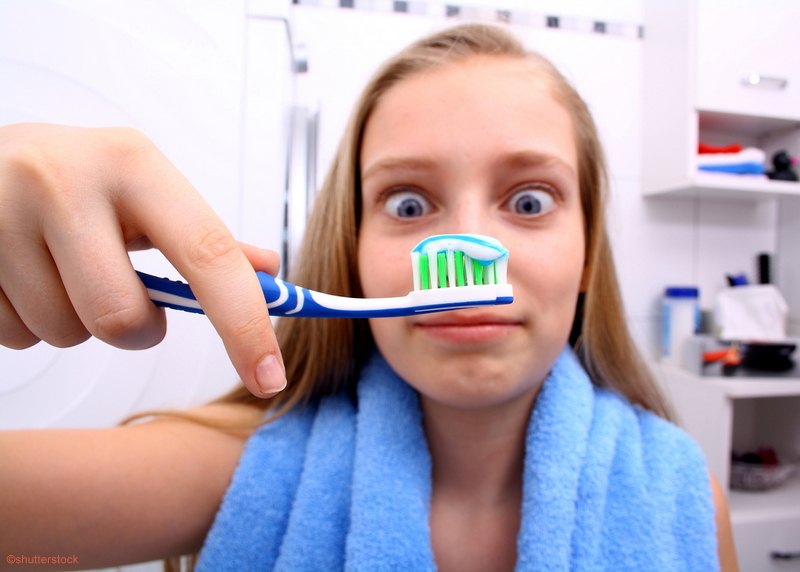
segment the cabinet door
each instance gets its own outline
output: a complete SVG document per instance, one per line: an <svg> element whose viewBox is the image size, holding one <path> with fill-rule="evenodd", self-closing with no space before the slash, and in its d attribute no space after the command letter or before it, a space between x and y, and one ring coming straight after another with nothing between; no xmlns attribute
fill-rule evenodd
<svg viewBox="0 0 800 572"><path fill-rule="evenodd" d="M697 107L702 110L717 111L758 116L800 119L800 3L794 0L697 0ZM761 79L756 84L747 83L746 78L757 76Z"/></svg>
<svg viewBox="0 0 800 572"><path fill-rule="evenodd" d="M737 554L741 571L784 571L800 571L800 517L758 522L734 523L733 528Z"/></svg>

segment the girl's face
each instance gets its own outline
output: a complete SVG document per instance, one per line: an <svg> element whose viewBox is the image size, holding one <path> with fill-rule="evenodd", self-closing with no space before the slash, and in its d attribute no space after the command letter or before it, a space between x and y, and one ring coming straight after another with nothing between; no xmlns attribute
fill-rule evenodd
<svg viewBox="0 0 800 572"><path fill-rule="evenodd" d="M514 287L515 302L511 305L369 321L376 343L392 368L426 398L458 408L488 407L535 394L568 339L584 269L585 249L583 219L579 193L577 154L570 115L550 94L542 79L527 61L475 56L465 62L447 65L402 81L385 93L366 125L360 157L363 200L358 253L360 278L366 297L405 296L413 287L409 252L422 238L443 233L475 233L493 236L510 250L508 280Z"/></svg>

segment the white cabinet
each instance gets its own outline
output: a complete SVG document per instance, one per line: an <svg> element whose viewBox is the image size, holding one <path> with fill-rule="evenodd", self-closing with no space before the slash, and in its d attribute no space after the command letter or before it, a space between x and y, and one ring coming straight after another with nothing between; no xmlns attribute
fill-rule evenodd
<svg viewBox="0 0 800 572"><path fill-rule="evenodd" d="M796 56L800 51L800 36L797 32L800 25L800 3L793 0L763 0L756 2L741 0L699 0L696 5L696 104L699 109L763 117L784 118L800 118L800 59Z"/></svg>
<svg viewBox="0 0 800 572"><path fill-rule="evenodd" d="M730 475L730 457L732 449L742 452L770 445L785 455L798 454L800 447L800 378L747 378L701 377L682 369L658 365L654 370L675 407L681 425L701 446L710 468L724 487L728 487ZM736 549L742 571L800 570L800 473L796 473L790 480L775 489L759 492L729 491L728 495Z"/></svg>
<svg viewBox="0 0 800 572"><path fill-rule="evenodd" d="M644 0L645 35L644 48L644 161L643 186L645 195L667 195L748 199L786 195L800 195L800 184L716 174L697 174L696 150L699 140L716 146L734 143L763 148L769 158L776 150L785 149L792 154L800 154L800 59L796 55L800 49L800 4L791 0L771 0L757 3L740 0Z"/></svg>
<svg viewBox="0 0 800 572"><path fill-rule="evenodd" d="M740 523L734 526L740 569L744 572L762 572L773 571L777 572L800 571L800 560L797 556L798 537L800 537L800 518L785 518L762 522L755 521Z"/></svg>

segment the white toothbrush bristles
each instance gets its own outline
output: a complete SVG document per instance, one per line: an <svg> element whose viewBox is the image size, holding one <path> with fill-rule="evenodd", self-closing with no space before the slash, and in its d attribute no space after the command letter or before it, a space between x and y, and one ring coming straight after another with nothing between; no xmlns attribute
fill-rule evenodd
<svg viewBox="0 0 800 572"><path fill-rule="evenodd" d="M418 252L411 252L412 263L413 285L415 291L420 290L421 288L420 268L419 267L420 262L419 260L420 256Z"/></svg>

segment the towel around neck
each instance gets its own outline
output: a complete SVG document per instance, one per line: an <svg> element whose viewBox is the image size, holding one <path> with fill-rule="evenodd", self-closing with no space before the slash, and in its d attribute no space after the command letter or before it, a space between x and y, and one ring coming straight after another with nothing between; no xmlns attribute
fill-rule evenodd
<svg viewBox="0 0 800 572"><path fill-rule="evenodd" d="M297 409L259 429L249 440L202 551L196 570L212 572L237 571L431 571L437 569L430 541L431 462L422 427L422 416L417 393L394 373L377 351L362 371L358 387L358 409L345 394L324 398L319 404ZM681 430L613 393L593 386L571 350L565 347L541 389L528 424L523 481L522 521L517 541L517 571L617 570L656 571L718 571L714 516L709 477L702 454L696 444Z"/></svg>

